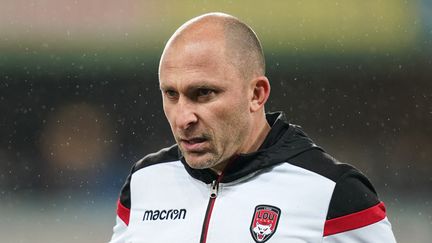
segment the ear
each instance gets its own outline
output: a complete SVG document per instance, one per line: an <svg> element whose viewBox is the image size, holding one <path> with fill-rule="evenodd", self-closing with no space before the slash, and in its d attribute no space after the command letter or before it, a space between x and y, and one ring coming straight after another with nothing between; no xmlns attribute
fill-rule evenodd
<svg viewBox="0 0 432 243"><path fill-rule="evenodd" d="M252 87L251 87L253 92L251 101L250 106L250 110L251 112L255 112L261 109L267 101L270 94L270 84L268 79L264 76L262 76L255 78L251 83Z"/></svg>

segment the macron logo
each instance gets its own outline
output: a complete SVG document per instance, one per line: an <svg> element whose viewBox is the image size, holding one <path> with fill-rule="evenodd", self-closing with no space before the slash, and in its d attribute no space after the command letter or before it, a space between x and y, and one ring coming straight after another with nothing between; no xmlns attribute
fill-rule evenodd
<svg viewBox="0 0 432 243"><path fill-rule="evenodd" d="M147 221L164 220L170 220L185 219L187 213L186 209L170 209L168 210L146 210L144 213L143 217L143 221Z"/></svg>

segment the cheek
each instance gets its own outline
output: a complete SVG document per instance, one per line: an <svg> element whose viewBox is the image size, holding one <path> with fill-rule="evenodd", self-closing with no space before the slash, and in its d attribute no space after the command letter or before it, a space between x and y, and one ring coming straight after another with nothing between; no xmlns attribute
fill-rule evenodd
<svg viewBox="0 0 432 243"><path fill-rule="evenodd" d="M248 107L246 102L240 102L243 100L236 100L225 104L221 105L214 109L212 113L214 116L211 121L217 126L219 131L227 138L233 138L238 137L246 127L248 119Z"/></svg>

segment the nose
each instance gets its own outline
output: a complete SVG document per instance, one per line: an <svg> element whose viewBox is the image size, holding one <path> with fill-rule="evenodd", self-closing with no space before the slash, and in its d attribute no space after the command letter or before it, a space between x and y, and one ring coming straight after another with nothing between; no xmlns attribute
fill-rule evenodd
<svg viewBox="0 0 432 243"><path fill-rule="evenodd" d="M180 98L177 104L176 115L176 125L178 129L182 130L186 130L190 129L193 125L197 123L198 119L197 115L196 114L196 107L189 101L185 98L181 97L183 98Z"/></svg>

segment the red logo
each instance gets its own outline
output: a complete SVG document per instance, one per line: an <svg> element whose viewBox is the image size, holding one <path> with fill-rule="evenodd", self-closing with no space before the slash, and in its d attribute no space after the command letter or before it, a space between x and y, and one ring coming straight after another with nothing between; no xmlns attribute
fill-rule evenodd
<svg viewBox="0 0 432 243"><path fill-rule="evenodd" d="M280 215L280 209L274 206L266 205L259 205L255 207L254 215L251 222L250 231L255 242L259 243L266 242L276 231Z"/></svg>

